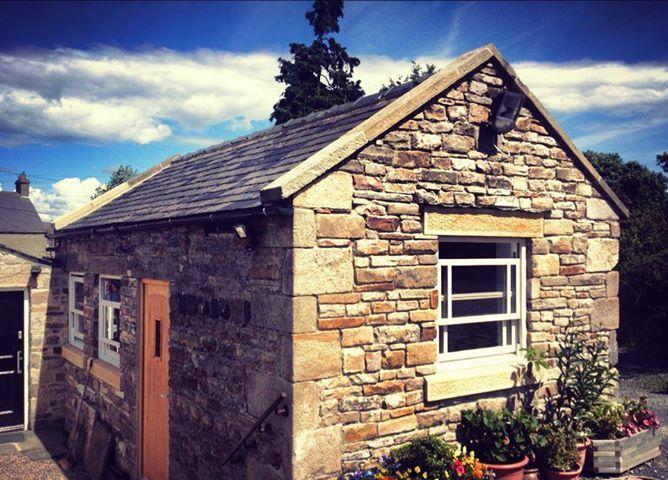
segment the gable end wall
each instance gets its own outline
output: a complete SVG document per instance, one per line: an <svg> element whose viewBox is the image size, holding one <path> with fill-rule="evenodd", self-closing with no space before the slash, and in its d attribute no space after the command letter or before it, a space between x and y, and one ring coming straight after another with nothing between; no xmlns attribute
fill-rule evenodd
<svg viewBox="0 0 668 480"><path fill-rule="evenodd" d="M293 198L295 232L305 233L300 244L295 233L293 295L306 309L295 313L295 322L316 318L294 341L293 385L307 393L295 400L293 411L316 411L294 424L293 461L294 479L325 479L375 463L379 457L423 431L453 440L461 409L477 406L500 406L506 402L507 390L428 403L425 398L425 379L436 372L437 261L438 237L425 235L423 217L426 207L445 213L452 211L522 211L542 218L542 235L527 241L527 302L528 344L554 356L558 335L571 318L588 324L593 336L607 340L613 364L616 356L615 330L618 325L617 273L612 271L618 260L619 219L575 160L547 129L528 104L522 111L516 129L503 136L501 153L489 155L478 149L480 127L488 120L493 97L507 82L491 63L477 70L427 106Z"/></svg>

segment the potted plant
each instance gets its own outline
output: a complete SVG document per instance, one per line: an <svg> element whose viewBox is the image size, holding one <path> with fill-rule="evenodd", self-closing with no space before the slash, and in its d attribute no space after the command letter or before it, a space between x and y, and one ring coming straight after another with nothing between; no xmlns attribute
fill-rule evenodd
<svg viewBox="0 0 668 480"><path fill-rule="evenodd" d="M542 449L543 473L546 480L577 480L582 470L580 463L580 458L574 433L564 426L557 426L548 430L546 436L546 446Z"/></svg>
<svg viewBox="0 0 668 480"><path fill-rule="evenodd" d="M526 425L528 413L513 413L506 409L499 412L485 409L463 411L459 432L462 444L467 450L475 452L483 463L494 473L494 478L498 480L521 480L528 461L527 454L529 450L529 433Z"/></svg>
<svg viewBox="0 0 668 480"><path fill-rule="evenodd" d="M656 432L660 425L655 413L649 408L645 396L636 401L627 400L623 403L608 401L602 401L593 408L588 419L588 426L592 433L592 444L591 455L587 464L587 469L594 473L608 473L619 474L649 460L654 458L660 454L660 436Z"/></svg>
<svg viewBox="0 0 668 480"><path fill-rule="evenodd" d="M473 452L468 452L464 449L458 449L434 436L423 436L412 439L409 443L394 450L380 460L378 467L363 471L358 471L346 476L346 480L434 480L438 479L477 480L494 480L490 471L475 456Z"/></svg>
<svg viewBox="0 0 668 480"><path fill-rule="evenodd" d="M609 364L606 345L601 340L590 340L580 324L572 320L566 328L560 343L560 349L556 356L556 364L559 374L554 387L549 388L544 411L544 419L546 424L563 426L577 437L577 445L581 466L585 464L586 453L590 442L587 436L586 421L592 409L612 387L617 377L616 372Z"/></svg>

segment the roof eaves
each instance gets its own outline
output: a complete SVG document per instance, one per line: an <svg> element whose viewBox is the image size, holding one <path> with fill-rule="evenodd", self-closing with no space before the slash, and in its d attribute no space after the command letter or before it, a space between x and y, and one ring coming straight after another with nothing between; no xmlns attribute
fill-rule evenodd
<svg viewBox="0 0 668 480"><path fill-rule="evenodd" d="M180 155L174 155L169 157L160 163L146 170L138 175L108 191L75 210L59 217L53 221L55 230L63 229L74 222L86 216L144 182L166 168L173 162L180 158Z"/></svg>

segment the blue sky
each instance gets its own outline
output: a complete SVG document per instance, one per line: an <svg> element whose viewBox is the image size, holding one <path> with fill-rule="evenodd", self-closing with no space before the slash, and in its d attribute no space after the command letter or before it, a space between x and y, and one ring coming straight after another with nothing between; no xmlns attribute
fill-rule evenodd
<svg viewBox="0 0 668 480"><path fill-rule="evenodd" d="M304 15L311 2L163 3L5 3L0 4L0 182L5 190L13 187L14 171L25 169L32 176L35 202L45 218L51 218L84 202L97 184L106 180L112 167L128 163L142 171L173 153L184 153L270 125L267 118L282 89L273 81L278 56L285 55L290 41L310 42L312 34ZM668 35L665 25L668 3L530 2L346 2L339 40L363 62L357 73L368 93L376 90L389 75L405 74L411 58L443 65L458 54L493 41L581 148L616 152L654 168L655 154L668 149Z"/></svg>

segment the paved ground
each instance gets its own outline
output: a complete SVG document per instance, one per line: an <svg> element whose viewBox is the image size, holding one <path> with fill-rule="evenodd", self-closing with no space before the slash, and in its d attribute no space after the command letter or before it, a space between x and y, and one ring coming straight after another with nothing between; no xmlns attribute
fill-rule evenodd
<svg viewBox="0 0 668 480"><path fill-rule="evenodd" d="M646 395L649 403L656 412L662 424L660 431L662 436L661 455L655 459L625 473L624 477L632 475L654 478L658 480L668 480L668 367L647 366L632 353L625 353L620 356L620 362L618 366L620 371L620 397L636 398L641 395ZM581 477L585 479L608 479L616 477Z"/></svg>

